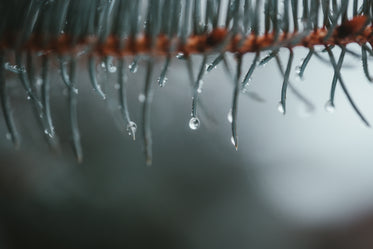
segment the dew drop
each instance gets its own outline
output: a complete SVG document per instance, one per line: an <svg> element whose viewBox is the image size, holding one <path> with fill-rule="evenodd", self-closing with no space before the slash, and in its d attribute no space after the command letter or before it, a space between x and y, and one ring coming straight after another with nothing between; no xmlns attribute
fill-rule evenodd
<svg viewBox="0 0 373 249"><path fill-rule="evenodd" d="M38 77L36 80L36 85L40 87L42 84L42 79Z"/></svg>
<svg viewBox="0 0 373 249"><path fill-rule="evenodd" d="M146 98L144 94L142 93L141 92L138 96L138 100L141 104L142 103L144 102Z"/></svg>
<svg viewBox="0 0 373 249"><path fill-rule="evenodd" d="M199 128L200 124L200 122L198 118L196 117L192 117L189 122L189 126L191 130L197 130Z"/></svg>
<svg viewBox="0 0 373 249"><path fill-rule="evenodd" d="M296 74L298 74L299 75L301 71L301 66L296 66L295 70Z"/></svg>
<svg viewBox="0 0 373 249"><path fill-rule="evenodd" d="M164 87L166 84L168 80L168 78L166 77L162 78L160 76L157 80L157 84L158 83L160 87Z"/></svg>
<svg viewBox="0 0 373 249"><path fill-rule="evenodd" d="M280 113L283 114L285 113L283 106L281 102L279 102L277 108Z"/></svg>
<svg viewBox="0 0 373 249"><path fill-rule="evenodd" d="M136 61L133 61L128 67L131 73L136 73L138 70L138 65Z"/></svg>
<svg viewBox="0 0 373 249"><path fill-rule="evenodd" d="M11 140L12 139L12 135L10 133L6 133L6 135L5 135L7 140Z"/></svg>
<svg viewBox="0 0 373 249"><path fill-rule="evenodd" d="M227 117L228 122L231 123L233 122L233 119L232 110L231 108L228 112Z"/></svg>
<svg viewBox="0 0 373 249"><path fill-rule="evenodd" d="M184 53L180 52L176 55L176 58L181 60L185 59L185 57Z"/></svg>
<svg viewBox="0 0 373 249"><path fill-rule="evenodd" d="M133 137L133 139L135 139L135 135L137 128L137 126L135 122L131 121L127 124L126 129L129 135Z"/></svg>
<svg viewBox="0 0 373 249"><path fill-rule="evenodd" d="M198 93L202 93L202 89L204 82L203 80L199 80L199 84L197 90Z"/></svg>
<svg viewBox="0 0 373 249"><path fill-rule="evenodd" d="M237 151L237 145L233 136L231 136L230 140L233 146L234 145L236 148Z"/></svg>
<svg viewBox="0 0 373 249"><path fill-rule="evenodd" d="M8 62L7 61L4 65L4 68L7 70L17 74L19 73L26 72L25 68L22 66L17 65L13 65Z"/></svg>
<svg viewBox="0 0 373 249"><path fill-rule="evenodd" d="M211 63L212 64L207 65L207 72L213 71L212 70L217 68L217 65L215 65Z"/></svg>
<svg viewBox="0 0 373 249"><path fill-rule="evenodd" d="M114 65L110 63L108 67L108 71L111 73L115 73L117 71L117 67Z"/></svg>
<svg viewBox="0 0 373 249"><path fill-rule="evenodd" d="M330 113L333 113L335 110L335 108L331 101L330 100L326 102L325 106L325 110Z"/></svg>
<svg viewBox="0 0 373 249"><path fill-rule="evenodd" d="M27 95L27 100L31 100L31 96L29 95Z"/></svg>
<svg viewBox="0 0 373 249"><path fill-rule="evenodd" d="M106 70L106 66L104 61L101 62L101 67L105 70Z"/></svg>
<svg viewBox="0 0 373 249"><path fill-rule="evenodd" d="M244 87L242 87L241 91L242 93L246 93L249 92L250 85L247 83L247 85L246 83Z"/></svg>

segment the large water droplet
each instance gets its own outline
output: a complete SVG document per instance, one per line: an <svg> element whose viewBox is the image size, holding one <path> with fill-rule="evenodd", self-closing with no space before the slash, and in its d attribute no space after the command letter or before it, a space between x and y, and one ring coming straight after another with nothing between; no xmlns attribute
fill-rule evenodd
<svg viewBox="0 0 373 249"><path fill-rule="evenodd" d="M166 77L162 77L164 78L159 77L157 80L157 84L158 83L160 87L164 87L166 84L168 80L168 78Z"/></svg>
<svg viewBox="0 0 373 249"><path fill-rule="evenodd" d="M138 100L141 104L142 103L144 102L146 98L144 94L142 93L141 92L138 96Z"/></svg>
<svg viewBox="0 0 373 249"><path fill-rule="evenodd" d="M330 113L333 113L335 110L335 108L331 101L330 100L326 102L325 106L325 110Z"/></svg>
<svg viewBox="0 0 373 249"><path fill-rule="evenodd" d="M189 126L191 130L197 130L199 128L200 124L200 122L198 118L196 117L192 117L189 122Z"/></svg>
<svg viewBox="0 0 373 249"><path fill-rule="evenodd" d="M285 112L284 108L281 102L280 101L277 107L278 111L282 114L286 113Z"/></svg>
<svg viewBox="0 0 373 249"><path fill-rule="evenodd" d="M228 122L231 123L233 122L232 110L231 108L228 112L227 117Z"/></svg>

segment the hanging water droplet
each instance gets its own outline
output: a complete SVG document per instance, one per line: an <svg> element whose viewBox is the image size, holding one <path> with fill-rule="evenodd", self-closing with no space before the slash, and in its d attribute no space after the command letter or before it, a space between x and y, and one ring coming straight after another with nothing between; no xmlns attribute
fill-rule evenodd
<svg viewBox="0 0 373 249"><path fill-rule="evenodd" d="M200 122L198 118L196 117L192 117L189 122L189 126L191 130L197 130L199 128L200 124Z"/></svg>
<svg viewBox="0 0 373 249"><path fill-rule="evenodd" d="M183 52L179 52L176 56L176 58L181 60L185 59L185 56Z"/></svg>
<svg viewBox="0 0 373 249"><path fill-rule="evenodd" d="M236 151L238 147L233 136L231 136L230 140L233 146L234 144L234 147L235 145Z"/></svg>
<svg viewBox="0 0 373 249"><path fill-rule="evenodd" d="M202 89L204 82L203 80L199 80L199 84L197 90L198 93L202 93Z"/></svg>
<svg viewBox="0 0 373 249"><path fill-rule="evenodd" d="M137 124L135 122L131 121L127 124L126 129L127 131L130 136L132 136L135 141L135 135L137 128Z"/></svg>
<svg viewBox="0 0 373 249"><path fill-rule="evenodd" d="M10 133L6 133L5 137L6 137L7 140L11 140L12 139L12 135Z"/></svg>
<svg viewBox="0 0 373 249"><path fill-rule="evenodd" d="M137 61L133 61L128 67L131 73L136 73L138 70L138 66Z"/></svg>
<svg viewBox="0 0 373 249"><path fill-rule="evenodd" d="M325 106L325 110L330 113L333 113L335 110L335 108L332 102L330 100L326 102Z"/></svg>
<svg viewBox="0 0 373 249"><path fill-rule="evenodd" d="M212 64L207 65L207 72L213 71L212 70L217 68L217 65L215 65L211 63Z"/></svg>
<svg viewBox="0 0 373 249"><path fill-rule="evenodd" d="M286 113L285 112L284 108L281 102L280 101L277 107L278 111L282 114Z"/></svg>
<svg viewBox="0 0 373 249"><path fill-rule="evenodd" d="M301 71L301 66L296 66L295 70L296 74L298 74L299 75Z"/></svg>
<svg viewBox="0 0 373 249"><path fill-rule="evenodd" d="M164 87L166 84L168 80L168 78L166 77L162 77L164 78L159 77L157 80L157 84L158 83L160 87Z"/></svg>
<svg viewBox="0 0 373 249"><path fill-rule="evenodd" d="M141 104L142 103L144 102L146 98L144 94L142 93L141 92L138 96L138 100Z"/></svg>
<svg viewBox="0 0 373 249"><path fill-rule="evenodd" d="M228 122L231 123L233 122L233 119L232 110L231 108L228 112L227 117Z"/></svg>
<svg viewBox="0 0 373 249"><path fill-rule="evenodd" d="M241 90L242 93L247 93L249 91L250 85L249 83L248 83L244 85ZM249 82L251 79L250 77Z"/></svg>

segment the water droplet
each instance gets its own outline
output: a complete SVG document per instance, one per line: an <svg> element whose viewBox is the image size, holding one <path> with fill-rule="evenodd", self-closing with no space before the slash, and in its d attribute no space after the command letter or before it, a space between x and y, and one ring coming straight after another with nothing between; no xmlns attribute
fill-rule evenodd
<svg viewBox="0 0 373 249"><path fill-rule="evenodd" d="M116 90L120 89L120 84L116 83L114 86L114 87Z"/></svg>
<svg viewBox="0 0 373 249"><path fill-rule="evenodd" d="M6 133L6 135L5 135L7 140L11 140L12 139L12 135L10 133Z"/></svg>
<svg viewBox="0 0 373 249"><path fill-rule="evenodd" d="M157 84L158 83L160 87L164 87L166 84L168 80L168 79L169 78L165 77L162 79L160 76L157 80Z"/></svg>
<svg viewBox="0 0 373 249"><path fill-rule="evenodd" d="M227 117L228 122L231 123L233 122L232 110L231 108L228 112Z"/></svg>
<svg viewBox="0 0 373 249"><path fill-rule="evenodd" d="M7 61L4 65L4 68L7 70L17 74L19 73L26 72L26 69L22 66L17 65L13 65L8 62Z"/></svg>
<svg viewBox="0 0 373 249"><path fill-rule="evenodd" d="M104 61L101 62L101 67L105 70L106 70L106 66Z"/></svg>
<svg viewBox="0 0 373 249"><path fill-rule="evenodd" d="M107 66L109 67L108 70L110 73L115 73L117 71L117 67L111 63Z"/></svg>
<svg viewBox="0 0 373 249"><path fill-rule="evenodd" d="M251 85L247 83L247 84L244 85L241 90L242 93L247 93L249 90L250 86Z"/></svg>
<svg viewBox="0 0 373 249"><path fill-rule="evenodd" d="M131 73L136 73L138 70L138 66L137 61L133 61L128 67Z"/></svg>
<svg viewBox="0 0 373 249"><path fill-rule="evenodd" d="M176 58L181 60L185 59L185 57L184 53L180 52L176 55Z"/></svg>
<svg viewBox="0 0 373 249"><path fill-rule="evenodd" d="M296 74L298 74L299 75L301 71L301 66L296 66L295 70Z"/></svg>
<svg viewBox="0 0 373 249"><path fill-rule="evenodd" d="M42 84L42 79L38 77L36 80L36 85L40 87Z"/></svg>
<svg viewBox="0 0 373 249"><path fill-rule="evenodd" d="M198 118L196 117L192 117L189 122L189 126L191 130L197 130L199 128L200 124L200 122Z"/></svg>
<svg viewBox="0 0 373 249"><path fill-rule="evenodd" d="M330 100L326 102L325 106L325 110L330 113L333 113L335 110L335 108L331 101Z"/></svg>
<svg viewBox="0 0 373 249"><path fill-rule="evenodd" d="M138 96L138 100L141 104L142 103L144 102L146 98L144 94L142 93L141 92Z"/></svg>
<svg viewBox="0 0 373 249"><path fill-rule="evenodd" d="M233 136L231 136L230 140L233 146L234 145L236 148L237 151L237 145ZM237 139L238 139L238 138L237 137Z"/></svg>
<svg viewBox="0 0 373 249"><path fill-rule="evenodd" d="M212 70L217 68L217 65L212 64L208 64L210 65L207 65L207 72L213 71Z"/></svg>
<svg viewBox="0 0 373 249"><path fill-rule="evenodd" d="M280 101L277 107L278 111L282 114L286 113L285 112L284 108L281 102Z"/></svg>
<svg viewBox="0 0 373 249"><path fill-rule="evenodd" d="M27 100L31 100L31 96L29 95L27 95Z"/></svg>
<svg viewBox="0 0 373 249"><path fill-rule="evenodd" d="M127 124L126 129L129 135L133 137L133 139L135 139L135 135L137 128L137 126L135 122L131 121Z"/></svg>
<svg viewBox="0 0 373 249"><path fill-rule="evenodd" d="M197 90L198 93L202 93L202 88L204 83L203 80L199 80L199 84Z"/></svg>

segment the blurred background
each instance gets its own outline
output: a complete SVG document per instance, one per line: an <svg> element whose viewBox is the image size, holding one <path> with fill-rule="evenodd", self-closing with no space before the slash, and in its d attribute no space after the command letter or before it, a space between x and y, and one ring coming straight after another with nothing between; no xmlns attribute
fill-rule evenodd
<svg viewBox="0 0 373 249"><path fill-rule="evenodd" d="M138 97L143 91L145 72L145 62L141 62L137 73L129 75L128 87L131 116L138 125L137 140L133 142L120 121L115 86L118 74L111 74L107 80L105 72L99 68L99 80L111 98L104 102L91 88L85 62L82 58L79 73L79 119L84 156L83 163L78 164L74 157L68 120L67 96L56 65L51 70L52 96L52 113L61 148L57 151L51 151L43 137L25 95L20 92L20 84L14 75L8 74L13 110L17 126L22 136L22 146L16 151L6 136L5 122L1 119L0 128L0 188L0 248L212 248L286 248L309 249L338 248L368 248L373 246L373 131L364 126L352 109L339 86L336 95L336 110L332 113L325 111L324 106L328 99L333 72L332 67L315 58L311 60L303 81L297 80L294 68L308 52L304 49L296 48L291 83L314 103L315 110L310 110L289 91L287 99L287 115L282 115L277 109L283 79L274 60L256 70L246 94L240 94L238 118L239 147L237 152L230 141L230 124L227 119L232 100L233 85L222 64L205 76L201 96L205 112L200 112L201 127L193 132L188 125L191 109L191 90L184 61L174 59L167 76L169 82L161 89L156 83L164 58L157 58L153 76L154 100L152 105L153 165L148 168L145 163L141 130L141 103ZM348 55L342 73L349 90L368 120L373 121L373 89L364 77L360 60ZM249 68L253 55L245 55L243 72ZM193 56L195 75L201 62L201 56ZM286 63L289 51L285 50L280 53L281 60ZM228 61L231 68L235 68L235 62L229 54Z"/></svg>

